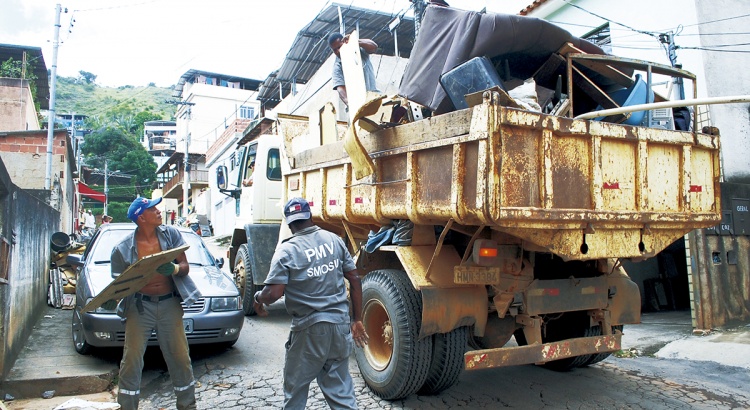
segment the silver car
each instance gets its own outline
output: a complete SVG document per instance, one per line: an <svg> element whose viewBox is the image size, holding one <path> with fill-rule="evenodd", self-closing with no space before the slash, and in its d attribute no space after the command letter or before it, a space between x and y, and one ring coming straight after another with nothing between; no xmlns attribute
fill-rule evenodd
<svg viewBox="0 0 750 410"><path fill-rule="evenodd" d="M184 313L183 323L189 344L215 344L225 347L233 346L238 339L244 320L241 301L238 290L229 276L220 270L223 264L223 258L217 259L212 256L201 238L188 228L178 228L185 241L191 247L185 252L190 266L190 276L204 296L188 308L183 302ZM101 307L92 312L81 313L82 308L113 280L110 269L110 257L113 248L137 227L133 223L113 223L102 226L92 239L83 255L69 255L67 262L79 267L76 291L76 304L73 312L72 329L74 347L79 354L88 354L95 347L123 347L125 338L125 323L116 314L114 310L107 310ZM158 346L157 333L153 332L148 345Z"/></svg>

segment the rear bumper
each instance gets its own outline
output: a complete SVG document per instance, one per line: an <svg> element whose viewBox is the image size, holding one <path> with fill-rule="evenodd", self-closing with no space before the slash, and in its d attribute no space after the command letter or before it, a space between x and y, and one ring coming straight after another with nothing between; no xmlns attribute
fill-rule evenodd
<svg viewBox="0 0 750 410"><path fill-rule="evenodd" d="M620 351L622 333L618 331L611 335L587 337L569 339L557 342L514 347L508 347L470 351L464 354L465 370L473 370L547 362L583 355Z"/></svg>

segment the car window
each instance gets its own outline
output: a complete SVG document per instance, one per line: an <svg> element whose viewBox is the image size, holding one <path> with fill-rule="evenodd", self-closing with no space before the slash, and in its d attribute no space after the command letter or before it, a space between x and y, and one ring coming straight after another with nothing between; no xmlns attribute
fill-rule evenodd
<svg viewBox="0 0 750 410"><path fill-rule="evenodd" d="M94 263L109 263L110 261L112 250L116 244L120 243L124 238L132 232L131 230L121 229L112 229L99 233L99 234L94 242L94 246L89 260Z"/></svg>
<svg viewBox="0 0 750 410"><path fill-rule="evenodd" d="M110 263L111 253L115 245L119 243L128 235L132 232L132 230L120 229L113 229L104 232L100 232L94 244L90 261L94 263ZM195 233L181 231L184 241L191 247L185 252L189 263L202 266L213 265L215 263L213 258L203 242Z"/></svg>
<svg viewBox="0 0 750 410"><path fill-rule="evenodd" d="M213 258L200 237L194 233L182 232L181 233L185 241L190 247L186 252L186 255L189 263L203 266L214 265L215 263Z"/></svg>

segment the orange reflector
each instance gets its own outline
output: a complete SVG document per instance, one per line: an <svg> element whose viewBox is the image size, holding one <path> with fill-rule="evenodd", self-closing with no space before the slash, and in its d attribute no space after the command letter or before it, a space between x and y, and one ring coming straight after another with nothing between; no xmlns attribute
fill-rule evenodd
<svg viewBox="0 0 750 410"><path fill-rule="evenodd" d="M480 248L479 252L479 256L482 257L496 257L498 252L496 248Z"/></svg>
<svg viewBox="0 0 750 410"><path fill-rule="evenodd" d="M560 291L559 288L548 288L544 289L544 294L548 296L558 296L560 295Z"/></svg>

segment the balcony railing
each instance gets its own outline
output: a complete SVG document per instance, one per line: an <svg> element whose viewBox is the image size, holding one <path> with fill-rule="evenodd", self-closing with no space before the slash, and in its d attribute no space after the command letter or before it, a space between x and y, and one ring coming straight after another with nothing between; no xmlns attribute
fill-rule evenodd
<svg viewBox="0 0 750 410"><path fill-rule="evenodd" d="M195 170L189 172L191 184L208 184L208 180L209 170ZM183 183L184 179L184 172L179 172L171 179L164 184L163 191L164 195L167 195L175 186Z"/></svg>

